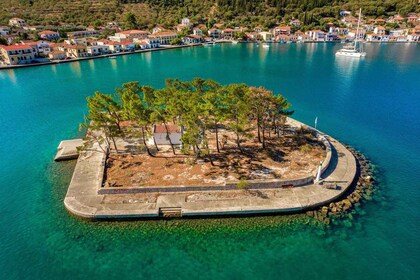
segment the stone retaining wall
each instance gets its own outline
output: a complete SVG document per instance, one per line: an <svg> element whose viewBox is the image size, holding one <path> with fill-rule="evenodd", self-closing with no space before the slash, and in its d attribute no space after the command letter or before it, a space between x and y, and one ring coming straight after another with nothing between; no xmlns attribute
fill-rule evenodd
<svg viewBox="0 0 420 280"><path fill-rule="evenodd" d="M183 192L206 191L217 191L234 190L238 190L237 182L233 182L225 185L212 185L204 186L206 185L186 186L182 185L178 186L134 187L129 188L119 187L114 187L100 188L97 193L103 195L106 194L130 194L135 193L158 192ZM252 180L246 181L249 185L245 188L249 190L266 189L277 188L281 188L305 185L313 183L314 176L309 176L301 178L286 180Z"/></svg>

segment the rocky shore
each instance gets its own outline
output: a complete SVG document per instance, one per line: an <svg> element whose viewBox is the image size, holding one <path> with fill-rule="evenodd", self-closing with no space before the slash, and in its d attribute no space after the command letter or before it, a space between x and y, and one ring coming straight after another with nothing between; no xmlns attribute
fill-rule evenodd
<svg viewBox="0 0 420 280"><path fill-rule="evenodd" d="M332 202L327 206L320 207L316 209L305 212L308 216L313 218L318 221L328 225L334 220L342 218L348 218L352 219L352 209L360 206L365 201L372 200L375 190L375 173L371 161L364 155L350 146L345 147L355 156L357 165L357 173L352 185L344 195L338 201Z"/></svg>

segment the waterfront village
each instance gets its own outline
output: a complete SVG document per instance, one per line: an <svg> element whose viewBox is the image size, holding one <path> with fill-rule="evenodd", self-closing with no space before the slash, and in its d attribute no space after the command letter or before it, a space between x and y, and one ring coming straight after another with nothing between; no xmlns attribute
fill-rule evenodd
<svg viewBox="0 0 420 280"><path fill-rule="evenodd" d="M370 42L383 42L416 43L420 42L420 17L415 13L411 13L404 17L397 15L387 18L363 18L359 31L357 32L358 19L348 11L341 11L340 20L330 19L325 30L313 30L301 31L302 23L296 19L286 22L281 22L270 30L260 26L246 27L242 26L230 28L225 23L217 23L212 26L192 22L187 18L183 18L180 24L174 28L168 29L158 25L151 30L123 30L118 22L110 22L101 27L64 25L58 26L30 26L26 24L25 19L15 17L9 20L9 26L0 26L0 66L22 65L68 61L128 53L167 47L171 45L191 45L221 42L262 42L293 43L318 42L350 42L356 40ZM77 30L65 33L61 30Z"/></svg>

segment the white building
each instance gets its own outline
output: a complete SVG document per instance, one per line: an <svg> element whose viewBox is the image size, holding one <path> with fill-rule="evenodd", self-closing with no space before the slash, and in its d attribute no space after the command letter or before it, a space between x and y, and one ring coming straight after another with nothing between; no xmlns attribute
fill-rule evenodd
<svg viewBox="0 0 420 280"><path fill-rule="evenodd" d="M37 34L41 37L40 38L47 40L59 39L60 38L60 34L57 32L52 31L48 30L44 30L46 31L42 31Z"/></svg>
<svg viewBox="0 0 420 280"><path fill-rule="evenodd" d="M156 33L150 36L149 37L149 38L158 40L159 41L161 45L169 45L176 37L177 39L177 33L176 33L172 31L166 31L162 32Z"/></svg>
<svg viewBox="0 0 420 280"><path fill-rule="evenodd" d="M11 32L11 28L7 26L0 26L0 35L3 36L9 35Z"/></svg>
<svg viewBox="0 0 420 280"><path fill-rule="evenodd" d="M109 47L108 45L90 45L92 46L87 46L87 51L89 55L94 56L98 55L107 54L110 52Z"/></svg>
<svg viewBox="0 0 420 280"><path fill-rule="evenodd" d="M409 33L409 29L394 29L389 31L389 35L396 36L401 36L408 35Z"/></svg>
<svg viewBox="0 0 420 280"><path fill-rule="evenodd" d="M215 39L220 39L222 35L222 31L219 29L215 28L211 28L209 31L209 36Z"/></svg>
<svg viewBox="0 0 420 280"><path fill-rule="evenodd" d="M190 21L191 20L187 18L183 18L181 22L182 25L186 26L190 26L191 25Z"/></svg>
<svg viewBox="0 0 420 280"><path fill-rule="evenodd" d="M37 54L40 55L48 55L51 51L50 44L51 43L46 41L40 40L36 42L37 50Z"/></svg>
<svg viewBox="0 0 420 280"><path fill-rule="evenodd" d="M326 33L320 30L310 30L312 31L307 31L306 34L309 35L310 39L310 40L315 41L326 41Z"/></svg>
<svg viewBox="0 0 420 280"><path fill-rule="evenodd" d="M10 26L21 27L25 26L26 24L25 20L20 18L12 18L9 20L9 24Z"/></svg>
<svg viewBox="0 0 420 280"><path fill-rule="evenodd" d="M113 41L120 42L126 40L133 40L134 38L139 39L145 39L150 34L148 31L138 30L128 30L124 31L115 33L115 36L110 36L109 39Z"/></svg>
<svg viewBox="0 0 420 280"><path fill-rule="evenodd" d="M133 42L138 45L140 49L144 49L159 48L160 46L160 42L158 39L154 38L150 38L146 39L141 39L143 40L138 39L134 39Z"/></svg>
<svg viewBox="0 0 420 280"><path fill-rule="evenodd" d="M260 32L259 34L262 38L264 41L269 42L267 41L272 41L273 39L273 34L269 32Z"/></svg>
<svg viewBox="0 0 420 280"><path fill-rule="evenodd" d="M196 26L193 30L193 35L203 36L203 33L201 29L197 27Z"/></svg>
<svg viewBox="0 0 420 280"><path fill-rule="evenodd" d="M153 128L153 137L149 139L148 144L153 145L155 140L157 145L171 145L169 144L172 142L173 145L180 145L182 144L181 140L182 134L182 128L176 125L172 124L167 124L166 127L162 124L163 125L154 125ZM168 138L168 134L171 141L170 142ZM166 129L167 127L168 131Z"/></svg>
<svg viewBox="0 0 420 280"><path fill-rule="evenodd" d="M23 45L14 45L12 46L0 46L0 52L3 57L4 61L7 65L14 65L32 63L30 62L34 59L35 55L31 46Z"/></svg>

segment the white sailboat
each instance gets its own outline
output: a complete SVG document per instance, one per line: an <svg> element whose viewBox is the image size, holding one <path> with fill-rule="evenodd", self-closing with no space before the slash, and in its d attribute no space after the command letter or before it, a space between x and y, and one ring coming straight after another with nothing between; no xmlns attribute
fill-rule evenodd
<svg viewBox="0 0 420 280"><path fill-rule="evenodd" d="M201 45L205 46L214 46L215 44L215 42L213 41L208 41L210 42L206 42Z"/></svg>
<svg viewBox="0 0 420 280"><path fill-rule="evenodd" d="M359 31L361 16L361 10L360 8L357 29L355 37L353 44L346 46L343 48L337 51L336 54L337 56L356 57L358 58L366 56L366 52L363 52L362 45L362 43L358 44Z"/></svg>

